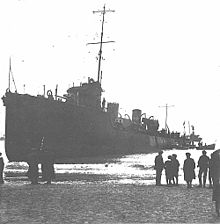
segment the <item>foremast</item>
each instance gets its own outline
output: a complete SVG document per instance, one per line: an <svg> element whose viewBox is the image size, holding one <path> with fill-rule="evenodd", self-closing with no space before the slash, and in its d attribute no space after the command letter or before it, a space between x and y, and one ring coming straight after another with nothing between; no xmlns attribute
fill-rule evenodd
<svg viewBox="0 0 220 224"><path fill-rule="evenodd" d="M97 82L101 83L101 69L102 53L102 49L103 43L111 43L115 41L103 41L104 31L105 16L106 12L115 12L115 10L109 10L111 9L107 10L106 11L105 6L104 4L103 10L92 11L94 12L92 13L102 13L102 22L101 29L100 42L90 43L87 44L100 44L100 46L98 56L98 67Z"/></svg>

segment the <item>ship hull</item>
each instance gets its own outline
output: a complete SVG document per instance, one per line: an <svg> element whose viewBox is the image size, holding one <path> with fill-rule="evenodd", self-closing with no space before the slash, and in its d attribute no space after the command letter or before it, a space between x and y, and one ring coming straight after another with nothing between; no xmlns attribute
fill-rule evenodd
<svg viewBox="0 0 220 224"><path fill-rule="evenodd" d="M38 97L22 94L7 92L3 100L6 108L5 137L5 150L9 161L26 161L26 157L32 148L40 149L43 138L43 146L54 153L57 162L62 161L71 161L71 159L86 157L93 157L109 155L122 155L140 153L147 153L156 151L161 148L165 148L173 143L173 139L157 136L159 135L149 135L146 131L130 130L114 127L111 117L108 113L98 109L79 106L68 103L55 100L51 100L43 97Z"/></svg>

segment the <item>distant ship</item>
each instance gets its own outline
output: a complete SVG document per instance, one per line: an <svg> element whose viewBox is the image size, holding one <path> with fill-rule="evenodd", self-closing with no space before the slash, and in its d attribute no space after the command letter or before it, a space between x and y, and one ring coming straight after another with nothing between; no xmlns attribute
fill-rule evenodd
<svg viewBox="0 0 220 224"><path fill-rule="evenodd" d="M215 145L217 144L214 143L212 144L208 144L210 145L204 144L206 145L199 144L199 146L195 148L198 150L214 150L215 149Z"/></svg>
<svg viewBox="0 0 220 224"><path fill-rule="evenodd" d="M103 90L101 84L101 67L102 53L103 35L104 16L106 12L105 8L101 11L103 16L102 23L101 39L100 43L98 70L98 76L97 81L89 77L87 82L83 83L78 86L73 86L66 91L68 92L60 97L57 93L57 86L54 93L50 90L46 91L44 85L44 92L42 95L34 96L27 94L20 94L16 91L12 92L10 88L10 78L11 74L9 74L9 87L2 98L6 109L5 136L5 150L9 161L26 161L26 157L32 148L40 148L42 145L55 154L56 161L61 162L67 162L80 157L93 157L109 155L120 155L153 152L175 146L183 141L179 133L171 133L164 129L159 132L159 122L152 116L148 118L140 109L133 109L131 118L127 114L125 118L119 115L119 103L107 103L102 96Z"/></svg>

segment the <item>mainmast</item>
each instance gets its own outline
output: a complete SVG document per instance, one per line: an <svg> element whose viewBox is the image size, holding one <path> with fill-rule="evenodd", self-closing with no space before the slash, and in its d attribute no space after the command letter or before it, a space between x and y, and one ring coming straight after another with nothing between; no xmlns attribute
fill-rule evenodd
<svg viewBox="0 0 220 224"><path fill-rule="evenodd" d="M167 123L168 115L168 108L170 107L174 107L174 105L170 105L166 104L165 106L158 106L161 107L165 107L166 108L165 121L165 129L168 134L169 128Z"/></svg>
<svg viewBox="0 0 220 224"><path fill-rule="evenodd" d="M98 59L98 71L97 80L98 82L102 81L100 80L101 76L100 75L101 71L101 67L102 53L102 47L103 43L111 43L115 41L103 41L104 30L105 14L107 12L116 12L113 10L107 10L106 11L105 6L104 4L103 10L93 11L93 13L102 13L102 20L101 33L100 42L90 43L87 44L100 44L100 47L98 55L99 56Z"/></svg>

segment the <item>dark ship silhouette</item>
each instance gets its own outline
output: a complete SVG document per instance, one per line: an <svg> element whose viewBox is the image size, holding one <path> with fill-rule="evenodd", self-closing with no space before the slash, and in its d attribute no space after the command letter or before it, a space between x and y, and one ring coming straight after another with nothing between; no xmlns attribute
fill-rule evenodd
<svg viewBox="0 0 220 224"><path fill-rule="evenodd" d="M25 161L27 155L33 147L39 149L42 145L52 152L53 152L57 161L68 161L74 158L109 155L119 155L154 152L162 148L169 148L181 143L182 139L178 133L171 133L166 130L159 131L159 122L152 117L146 118L145 113L138 109L132 110L132 117L122 118L119 114L119 104L115 103L106 103L104 98L102 98L101 73L102 43L107 43L103 41L103 32L104 16L106 11L105 6L102 12L103 18L102 22L101 41L97 43L100 44L98 70L98 76L97 80L88 77L88 82L80 84L80 86L73 86L67 90L67 93L62 96L57 96L57 87L53 95L52 90L44 91L44 95L33 96L26 94L19 94L17 91L13 92L10 89L10 76L13 74L9 74L9 87L2 98L6 109L5 136L5 150L9 161Z"/></svg>

